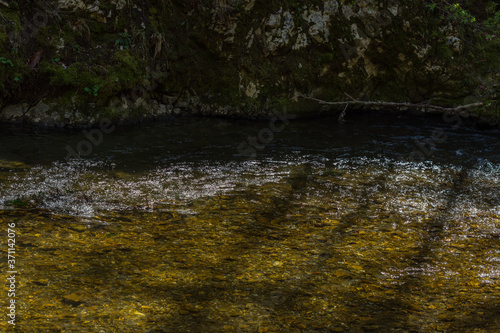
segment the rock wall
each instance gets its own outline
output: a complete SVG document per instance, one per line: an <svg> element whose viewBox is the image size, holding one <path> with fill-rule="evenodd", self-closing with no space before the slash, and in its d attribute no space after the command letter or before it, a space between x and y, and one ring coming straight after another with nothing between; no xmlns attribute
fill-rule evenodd
<svg viewBox="0 0 500 333"><path fill-rule="evenodd" d="M113 0L108 2L77 0L60 0L51 5L44 1L33 3L19 1L9 4L0 3L0 12L4 21L0 31L0 41L5 47L0 53L1 102L0 121L20 121L59 126L93 125L104 117L119 121L135 121L147 118L189 114L254 118L267 117L286 108L287 112L309 116L339 110L297 97L301 94L326 100L339 101L352 99L423 103L453 106L486 99L495 101L498 93L498 71L500 60L491 55L498 54L499 44L496 40L486 42L464 25L431 11L420 1L339 1L331 0L266 2L254 0L133 1ZM476 112L496 113L496 103L489 103L489 109Z"/></svg>

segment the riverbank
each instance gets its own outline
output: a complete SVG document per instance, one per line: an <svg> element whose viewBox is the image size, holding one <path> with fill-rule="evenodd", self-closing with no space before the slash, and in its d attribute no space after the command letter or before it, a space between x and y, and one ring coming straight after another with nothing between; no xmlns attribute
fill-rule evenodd
<svg viewBox="0 0 500 333"><path fill-rule="evenodd" d="M311 100L292 98L299 95L335 102L357 100L420 104L452 107L481 102L483 106L469 111L486 122L497 124L499 117L498 99L500 75L500 42L496 35L484 29L457 9L435 6L431 8L420 1L355 1L313 0L301 2L260 3L253 0L204 2L158 1L112 1L107 4L87 4L83 1L61 1L51 4L41 0L30 4L24 2L0 3L0 41L5 47L0 50L0 121L26 123L49 127L95 127L103 118L118 123L135 123L148 119L189 116L229 117L249 119L272 118L275 113L287 112L298 117L340 113L345 107L321 105ZM484 22L495 13L495 8L483 3L466 8Z"/></svg>

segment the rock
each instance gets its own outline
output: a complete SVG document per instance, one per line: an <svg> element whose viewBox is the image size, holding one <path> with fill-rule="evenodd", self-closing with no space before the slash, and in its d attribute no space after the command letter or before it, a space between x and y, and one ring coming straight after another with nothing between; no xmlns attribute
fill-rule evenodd
<svg viewBox="0 0 500 333"><path fill-rule="evenodd" d="M332 15L337 14L339 7L337 1L331 0L327 1L326 1L324 5L324 14L327 15Z"/></svg>
<svg viewBox="0 0 500 333"><path fill-rule="evenodd" d="M0 169L21 169L28 168L29 166L22 162L6 160L0 160Z"/></svg>
<svg viewBox="0 0 500 333"><path fill-rule="evenodd" d="M447 37L447 39L446 43L452 47L453 51L458 52L460 52L462 49L462 43L460 38L453 36L449 36L451 37Z"/></svg>
<svg viewBox="0 0 500 333"><path fill-rule="evenodd" d="M267 26L272 28L276 28L280 27L281 23L281 15L282 9L281 7L277 14L274 14L269 16L266 23Z"/></svg>
<svg viewBox="0 0 500 333"><path fill-rule="evenodd" d="M86 4L81 0L59 0L59 2L58 7L63 9L80 10L86 10L87 8Z"/></svg>
<svg viewBox="0 0 500 333"><path fill-rule="evenodd" d="M159 114L162 115L166 115L167 113L167 106L164 104L160 104L159 107L160 107L160 111Z"/></svg>
<svg viewBox="0 0 500 333"><path fill-rule="evenodd" d="M223 36L225 37L224 42L229 43L233 43L234 41L234 37L237 26L237 21L235 20L231 22L228 28L224 33Z"/></svg>
<svg viewBox="0 0 500 333"><path fill-rule="evenodd" d="M27 117L34 119L42 119L46 118L55 120L57 119L53 119L49 114L49 110L50 112L52 107L42 101L40 101L40 102L31 108L29 109Z"/></svg>
<svg viewBox="0 0 500 333"><path fill-rule="evenodd" d="M134 24L138 27L156 26L164 39L162 55L152 61L146 52L139 52L143 30L137 30L127 57L120 60L135 64L130 84L144 88L138 99L133 99L125 77L111 83L113 88L100 90L97 99L82 92L84 83L68 84L64 91L65 97L48 97L31 109L28 104L4 105L6 98L0 102L0 121L22 121L53 126L90 126L106 115L112 115L114 121L135 121L169 114L222 115L262 118L271 114L269 108L286 107L296 113L334 112L335 108L310 106L304 111L301 98L290 100L291 92L314 97L329 96L334 99L344 98L343 91L356 98L407 101L431 101L439 97L449 106L462 104L464 98L475 100L494 100L499 88L481 88L479 72L467 74L476 86L451 84L450 76L460 81L462 73L470 70L479 55L471 56L463 50L474 43L460 34L460 24L450 19L427 26L428 8L395 1L368 1L344 2L341 7L338 0L324 0L312 2L299 2L278 7L258 4L255 0L242 0L228 5L224 2L198 2L187 15L174 3L167 1L162 6L124 0L57 0L54 5L58 10L58 14L48 13L50 17L59 16L61 20L48 20L46 29L37 29L35 38L48 42L46 63L62 54L74 38L69 30L60 36L46 36L38 34L58 29L56 22L67 20L78 34L74 20L78 17L98 20L92 24L121 22L122 18L135 15ZM98 39L91 38L88 46L81 45L83 53L92 50L98 62L78 60L100 75L103 66L111 74L116 58L105 55L103 45L97 45ZM55 82L64 83L70 68L58 61L44 83ZM174 33L178 30L192 37L192 43L177 47L186 40ZM106 33L109 40L116 40L125 27ZM140 79L151 74L154 82L143 87ZM106 105L88 104L88 101L111 101ZM12 87L6 96L15 99L16 93ZM168 19L169 24L155 24L158 19ZM50 89L55 96L64 90ZM422 38L439 34L439 39ZM174 23L179 29L166 29ZM8 1L0 0L1 5L8 6ZM190 92L179 97L181 90ZM155 61L160 66L153 70ZM127 14L121 12L127 6ZM154 75L162 72L161 78ZM491 66L495 72L496 63ZM116 51L117 47L106 51Z"/></svg>
<svg viewBox="0 0 500 333"><path fill-rule="evenodd" d="M293 17L289 11L284 12L282 18L281 14L282 10L281 7L277 14L274 14L269 17L267 21L266 26L272 29L266 33L266 47L271 53L276 51L279 48L288 44L290 40L290 37L294 35L294 29L295 25L294 22Z"/></svg>
<svg viewBox="0 0 500 333"><path fill-rule="evenodd" d="M308 40L307 35L300 30L297 36L296 42L295 43L292 48L293 50L297 50L306 47L308 44Z"/></svg>
<svg viewBox="0 0 500 333"><path fill-rule="evenodd" d="M126 5L127 4L127 0L112 0L111 3L115 4L117 10L119 10L123 9Z"/></svg>
<svg viewBox="0 0 500 333"><path fill-rule="evenodd" d="M259 91L256 84L252 82L250 82L247 86L245 92L246 95L251 98L255 98L258 97Z"/></svg>
<svg viewBox="0 0 500 333"><path fill-rule="evenodd" d="M64 303L73 307L76 307L83 303L82 298L78 295L73 293L65 296L63 296L62 303Z"/></svg>
<svg viewBox="0 0 500 333"><path fill-rule="evenodd" d="M250 0L248 4L246 5L244 9L246 10L244 11L249 11L254 7L255 3L256 0Z"/></svg>
<svg viewBox="0 0 500 333"><path fill-rule="evenodd" d="M188 108L188 104L187 101L181 101L175 105L179 108L183 109L187 109Z"/></svg>
<svg viewBox="0 0 500 333"><path fill-rule="evenodd" d="M304 14L304 19L309 22L309 33L312 37L314 39L318 42L322 43L328 41L329 31L327 26L329 22L329 17L326 21L322 13L323 12L311 10L313 11L307 11L305 15Z"/></svg>
<svg viewBox="0 0 500 333"><path fill-rule="evenodd" d="M203 308L202 306L196 305L185 303L187 304L183 304L180 306L179 313L185 315L185 314L194 313L200 312Z"/></svg>
<svg viewBox="0 0 500 333"><path fill-rule="evenodd" d="M7 106L2 109L0 113L0 119L6 120L9 121L15 121L22 118L28 110L29 106L28 103L19 103L21 104L11 105Z"/></svg>

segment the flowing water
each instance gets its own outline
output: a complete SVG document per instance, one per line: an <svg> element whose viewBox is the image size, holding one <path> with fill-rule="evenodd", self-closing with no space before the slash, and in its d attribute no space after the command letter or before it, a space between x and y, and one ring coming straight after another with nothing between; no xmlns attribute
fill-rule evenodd
<svg viewBox="0 0 500 333"><path fill-rule="evenodd" d="M347 117L344 123L331 119L293 121L271 138L268 121L251 123L225 120L187 119L166 123L117 128L103 137L87 156L66 161L67 145L75 150L85 137L81 132L33 130L4 126L0 128L0 219L3 230L2 245L7 248L7 225L15 223L16 323L17 332L455 332L500 332L500 131L463 126L457 129L437 118L365 114ZM259 131L266 144L261 143L254 158L240 154L238 147L250 136L258 137ZM2 277L8 290L8 266L3 264ZM0 330L13 330L5 315ZM5 310L9 299L5 292L1 303ZM447 140L434 140L437 129ZM416 155L428 157L425 161L416 160Z"/></svg>

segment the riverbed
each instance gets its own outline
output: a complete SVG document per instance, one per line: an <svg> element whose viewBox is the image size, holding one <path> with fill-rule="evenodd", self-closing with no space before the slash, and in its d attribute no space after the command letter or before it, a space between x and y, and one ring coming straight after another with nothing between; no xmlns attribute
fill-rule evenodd
<svg viewBox="0 0 500 333"><path fill-rule="evenodd" d="M6 249L8 224L15 225L16 257L16 328L21 332L490 332L500 332L500 198L500 131L467 124L453 127L438 117L366 113L362 115L348 115L342 123L336 118L291 121L273 132L270 123L219 119L182 119L113 129L83 157L66 159L68 150L89 139L80 131L54 131L8 126L0 127L0 219L3 230L2 245ZM241 149L253 141L249 137L259 138L252 157ZM5 315L0 324L2 330L12 329ZM1 274L5 282L9 274L4 266ZM9 299L4 292L1 303L6 307Z"/></svg>

